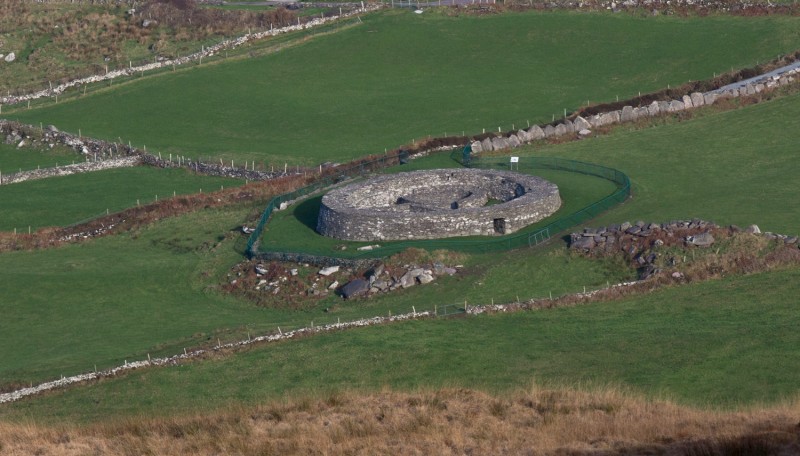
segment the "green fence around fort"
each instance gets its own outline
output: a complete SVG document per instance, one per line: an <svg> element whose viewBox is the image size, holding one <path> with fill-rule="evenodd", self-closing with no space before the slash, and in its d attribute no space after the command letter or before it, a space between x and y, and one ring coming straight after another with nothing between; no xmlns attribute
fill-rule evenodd
<svg viewBox="0 0 800 456"><path fill-rule="evenodd" d="M576 173L603 178L616 184L616 190L605 197L573 213L559 217L546 225L501 237L477 237L388 242L378 248L361 252L350 252L346 255L341 255L343 261L385 257L412 247L429 250L442 249L462 251L472 253L496 252L535 246L573 227L584 223L626 200L632 194L629 177L618 170L594 164L551 157L520 157L518 163L514 163L514 169L523 172L534 172L538 170L556 170ZM400 163L402 158L397 156L383 158L379 163L372 162L366 167L353 167L296 191L273 198L267 206L257 227L248 242L247 251L250 257L262 256L269 259L318 257L324 263L336 263L337 256L335 252L290 251L272 247L267 251L259 251L259 241L273 211L283 203L314 193L348 178L366 174L386 165L385 160L390 160L393 164ZM463 153L459 151L450 155L463 166L484 169L509 169L509 157L476 157L471 155L468 146Z"/></svg>

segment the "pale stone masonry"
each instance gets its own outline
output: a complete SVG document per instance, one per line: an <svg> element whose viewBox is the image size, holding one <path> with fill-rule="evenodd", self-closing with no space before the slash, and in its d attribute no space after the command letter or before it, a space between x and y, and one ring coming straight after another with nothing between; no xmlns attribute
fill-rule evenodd
<svg viewBox="0 0 800 456"><path fill-rule="evenodd" d="M333 191L323 197L318 220L317 231L326 236L347 240L360 241L428 239L476 235L501 235L515 232L552 214L560 207L561 201L557 186L539 177L508 171L469 169L442 169L393 174L377 177L362 183L351 184Z"/></svg>

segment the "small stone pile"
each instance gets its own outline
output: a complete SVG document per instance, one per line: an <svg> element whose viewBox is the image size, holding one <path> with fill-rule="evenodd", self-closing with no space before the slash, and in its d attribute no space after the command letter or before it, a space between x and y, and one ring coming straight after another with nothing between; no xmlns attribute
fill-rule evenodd
<svg viewBox="0 0 800 456"><path fill-rule="evenodd" d="M343 287L341 291L344 298L348 298L362 294L368 294L384 293L400 289L409 288L418 284L425 285L433 282L436 278L444 275L451 276L457 274L457 268L446 266L442 263L436 262L431 265L420 266L416 265L407 265L402 268L389 271L384 264L379 264L365 273L365 279L355 279Z"/></svg>

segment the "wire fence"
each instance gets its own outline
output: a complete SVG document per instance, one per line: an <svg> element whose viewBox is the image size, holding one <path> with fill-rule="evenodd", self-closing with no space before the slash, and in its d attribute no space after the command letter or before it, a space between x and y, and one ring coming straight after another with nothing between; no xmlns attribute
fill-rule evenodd
<svg viewBox="0 0 800 456"><path fill-rule="evenodd" d="M602 178L613 182L617 189L609 195L577 211L557 219L543 226L500 237L490 238L459 238L428 240L414 240L393 242L365 251L358 251L340 255L343 261L384 257L411 248L420 248L428 250L446 249L474 253L496 252L536 246L570 228L588 221L624 201L632 194L629 177L618 170L594 164L552 157L521 157L518 164L520 171L533 172L540 170L553 170L577 173ZM403 160L400 156L388 156L383 159L354 167L293 192L273 198L267 206L257 226L247 242L247 253L251 258L260 254L277 255L317 256L329 263L338 256L329 252L306 247L302 252L270 246L269 250L260 250L259 245L264 230L274 210L289 202L316 192L340 182L351 176L362 175L374 171L376 167L385 167L387 159L401 164ZM508 157L472 157L468 145L463 152L457 151L450 155L463 166L484 169L508 169Z"/></svg>
<svg viewBox="0 0 800 456"><path fill-rule="evenodd" d="M324 189L351 179L373 173L390 166L406 163L409 158L409 152L404 150L393 154L384 156L373 160L363 161L346 168L335 168L323 170L323 177L312 184L282 195L272 198L266 207L258 223L247 242L246 251L250 257L258 254L258 245L265 227L274 211L282 209L291 202L315 193Z"/></svg>

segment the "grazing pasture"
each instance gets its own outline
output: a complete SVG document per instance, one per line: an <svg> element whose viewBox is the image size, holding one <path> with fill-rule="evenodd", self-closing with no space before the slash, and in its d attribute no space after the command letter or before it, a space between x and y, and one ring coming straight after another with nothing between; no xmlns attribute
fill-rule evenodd
<svg viewBox="0 0 800 456"><path fill-rule="evenodd" d="M775 16L753 18L720 16L701 18L650 17L569 12L534 12L454 16L434 12L418 15L404 9L367 15L360 24L267 56L185 69L116 86L101 93L12 114L17 119L36 124L42 122L85 135L147 146L151 150L210 160L254 161L261 166L281 166L285 163L313 165L328 161L340 161L380 152L429 135L472 133L552 120L589 102L611 101L691 80L706 79L714 74L752 65L800 48L800 18Z"/></svg>

